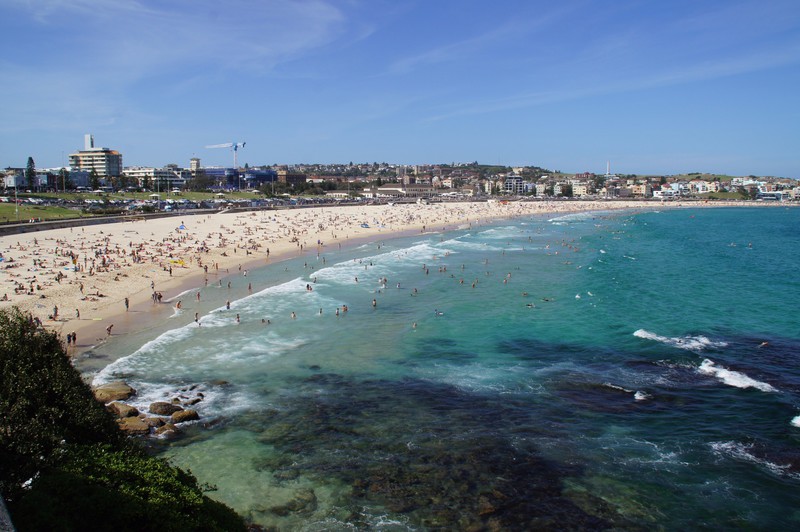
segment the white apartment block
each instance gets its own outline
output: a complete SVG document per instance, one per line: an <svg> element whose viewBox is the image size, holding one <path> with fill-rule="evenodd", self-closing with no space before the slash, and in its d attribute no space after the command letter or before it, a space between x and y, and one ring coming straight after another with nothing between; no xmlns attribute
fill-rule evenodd
<svg viewBox="0 0 800 532"><path fill-rule="evenodd" d="M69 164L72 169L90 172L95 171L100 178L117 177L122 174L122 157L119 152L108 148L94 147L94 141L92 135L87 134L85 137L85 149L69 155Z"/></svg>

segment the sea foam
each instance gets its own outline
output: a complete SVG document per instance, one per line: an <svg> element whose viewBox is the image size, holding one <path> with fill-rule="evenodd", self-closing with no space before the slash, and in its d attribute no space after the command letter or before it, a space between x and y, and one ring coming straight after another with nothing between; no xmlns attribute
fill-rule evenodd
<svg viewBox="0 0 800 532"><path fill-rule="evenodd" d="M699 351L710 348L719 348L726 347L728 344L722 341L714 341L702 335L695 336L673 337L665 337L643 329L639 329L632 334L636 337L655 341L678 348L693 351Z"/></svg>
<svg viewBox="0 0 800 532"><path fill-rule="evenodd" d="M755 447L751 444L747 444L731 441L726 442L712 442L710 445L713 451L721 455L727 456L738 460L755 464L766 469L772 473L779 476L786 476L798 479L800 475L791 471L792 467L789 463L784 465L772 462L763 457L758 456L753 452Z"/></svg>
<svg viewBox="0 0 800 532"><path fill-rule="evenodd" d="M754 388L766 392L776 392L777 390L767 383L755 380L743 373L731 370L717 365L711 359L704 359L698 370L699 372L708 375L714 376L726 384L732 386L745 389L748 388Z"/></svg>

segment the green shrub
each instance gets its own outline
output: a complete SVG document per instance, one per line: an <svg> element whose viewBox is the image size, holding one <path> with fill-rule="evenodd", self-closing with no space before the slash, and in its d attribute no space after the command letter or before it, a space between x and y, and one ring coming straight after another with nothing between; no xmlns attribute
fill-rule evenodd
<svg viewBox="0 0 800 532"><path fill-rule="evenodd" d="M0 312L0 494L11 498L22 484L43 468L58 460L58 451L64 444L98 443L102 442L123 445L125 441L111 416L94 398L91 391L71 364L57 335L39 328L26 316L16 309Z"/></svg>
<svg viewBox="0 0 800 532"><path fill-rule="evenodd" d="M117 427L114 419L94 397L89 387L71 364L57 335L37 327L30 318L15 308L0 311L0 495L7 499L12 518L19 530L244 530L244 522L230 508L205 496L193 475L148 455L140 445L126 438Z"/></svg>
<svg viewBox="0 0 800 532"><path fill-rule="evenodd" d="M21 530L105 530L126 531L152 530L175 531L204 530L244 530L244 523L230 508L205 496L191 474L169 465L166 461L136 453L116 450L107 445L94 444L72 447L65 452L60 463L37 480L21 500L9 506L16 526Z"/></svg>

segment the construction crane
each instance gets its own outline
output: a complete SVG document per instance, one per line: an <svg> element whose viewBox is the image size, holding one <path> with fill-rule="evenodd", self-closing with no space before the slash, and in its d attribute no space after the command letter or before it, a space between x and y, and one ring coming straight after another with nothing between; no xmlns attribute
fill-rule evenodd
<svg viewBox="0 0 800 532"><path fill-rule="evenodd" d="M231 142L227 143L211 145L206 146L206 148L230 148L233 150L234 158L234 168L238 169L237 157L237 153L239 148L243 148L247 142L235 143Z"/></svg>
<svg viewBox="0 0 800 532"><path fill-rule="evenodd" d="M238 174L238 168L237 153L239 148L243 148L247 142L235 143L237 142L229 142L231 143L226 143L211 145L206 146L206 148L231 148L233 152L234 160L234 171ZM239 188L241 191L241 180L239 177Z"/></svg>

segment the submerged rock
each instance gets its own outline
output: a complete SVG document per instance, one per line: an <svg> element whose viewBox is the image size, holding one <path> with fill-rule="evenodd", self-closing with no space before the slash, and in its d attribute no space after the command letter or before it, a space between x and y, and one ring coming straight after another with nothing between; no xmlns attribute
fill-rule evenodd
<svg viewBox="0 0 800 532"><path fill-rule="evenodd" d="M317 497L312 489L304 488L296 491L293 498L285 504L271 507L270 511L275 514L281 516L285 516L291 513L312 513L317 507Z"/></svg>

